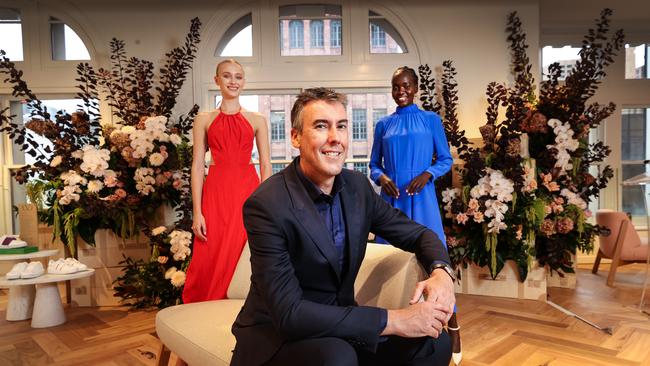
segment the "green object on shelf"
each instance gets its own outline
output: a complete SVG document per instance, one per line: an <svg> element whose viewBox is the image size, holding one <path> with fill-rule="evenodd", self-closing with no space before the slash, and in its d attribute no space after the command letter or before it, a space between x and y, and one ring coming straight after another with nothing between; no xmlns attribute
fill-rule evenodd
<svg viewBox="0 0 650 366"><path fill-rule="evenodd" d="M39 248L35 246L24 246L26 247L14 248L0 249L0 255L17 254L26 254L36 252L40 249Z"/></svg>

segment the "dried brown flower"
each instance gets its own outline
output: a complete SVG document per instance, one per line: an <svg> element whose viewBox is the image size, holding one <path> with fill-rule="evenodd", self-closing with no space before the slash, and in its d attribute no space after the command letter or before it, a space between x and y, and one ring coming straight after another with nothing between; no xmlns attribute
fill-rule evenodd
<svg viewBox="0 0 650 366"><path fill-rule="evenodd" d="M509 156L519 156L519 155L521 151L521 142L518 138L515 138L508 140L506 147L506 154Z"/></svg>
<svg viewBox="0 0 650 366"><path fill-rule="evenodd" d="M565 234L569 233L574 227L574 223L572 219L567 217L566 217L559 219L556 224L556 228L558 233Z"/></svg>
<svg viewBox="0 0 650 366"><path fill-rule="evenodd" d="M554 221L550 219L545 219L542 223L540 227L540 230L544 235L549 236L555 234L555 226L556 226Z"/></svg>
<svg viewBox="0 0 650 366"><path fill-rule="evenodd" d="M59 134L58 130L54 123L50 120L32 119L25 124L26 128L38 134L51 139L56 138Z"/></svg>

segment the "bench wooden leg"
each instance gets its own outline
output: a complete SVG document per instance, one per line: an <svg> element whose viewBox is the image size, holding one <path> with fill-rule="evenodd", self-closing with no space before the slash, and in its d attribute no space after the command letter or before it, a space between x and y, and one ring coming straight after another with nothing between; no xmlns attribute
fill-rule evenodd
<svg viewBox="0 0 650 366"><path fill-rule="evenodd" d="M171 351L163 344L162 344L160 353L159 354L157 366L167 366L169 362Z"/></svg>

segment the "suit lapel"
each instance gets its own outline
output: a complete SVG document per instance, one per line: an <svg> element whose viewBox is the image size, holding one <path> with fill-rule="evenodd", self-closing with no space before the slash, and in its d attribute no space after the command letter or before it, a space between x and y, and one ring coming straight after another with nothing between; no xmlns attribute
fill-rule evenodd
<svg viewBox="0 0 650 366"><path fill-rule="evenodd" d="M347 179L345 182L345 187L341 192L341 200L346 229L348 254L348 266L346 274L352 273L351 270L358 264L361 248L358 246L364 242L360 241L368 239L361 238L361 221L363 213L358 212L359 208L357 205L358 199L357 187L353 185L351 179Z"/></svg>
<svg viewBox="0 0 650 366"><path fill-rule="evenodd" d="M305 231L314 243L320 252L327 260L340 281L341 275L339 265L339 256L332 240L331 236L316 209L311 198L310 198L296 173L295 166L298 160L295 160L284 172L286 185L293 205L292 210L297 222L303 227Z"/></svg>

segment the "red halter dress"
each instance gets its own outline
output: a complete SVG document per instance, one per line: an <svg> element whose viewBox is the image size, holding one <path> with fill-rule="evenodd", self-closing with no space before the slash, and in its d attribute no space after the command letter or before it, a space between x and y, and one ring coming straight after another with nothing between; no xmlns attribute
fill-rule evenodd
<svg viewBox="0 0 650 366"><path fill-rule="evenodd" d="M195 237L193 248L193 256L188 269L183 294L183 303L198 302L225 298L230 283L247 238L243 223L242 211L244 202L257 187L260 182L254 166L250 163L254 136L254 131L251 125L240 112L235 114L227 114L220 112L208 128L207 137L213 165L209 166L208 175L203 186L201 208L206 223L207 241L203 242Z"/></svg>

